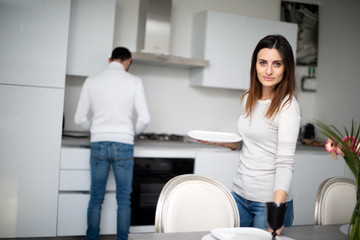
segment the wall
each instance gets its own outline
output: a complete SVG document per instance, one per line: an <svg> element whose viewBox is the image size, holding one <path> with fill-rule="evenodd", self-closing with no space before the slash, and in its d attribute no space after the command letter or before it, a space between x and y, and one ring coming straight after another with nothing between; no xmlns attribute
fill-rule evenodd
<svg viewBox="0 0 360 240"><path fill-rule="evenodd" d="M342 130L343 126L350 127L352 118L359 123L360 119L360 110L359 108L360 96L359 92L360 88L360 79L358 59L360 55L360 48L359 44L360 34L360 27L359 29L360 17L358 11L360 8L360 1L356 0L337 1L335 0L324 0L321 6L320 25L319 63L318 72L318 90L314 100L314 116L319 119L329 124L333 124Z"/></svg>
<svg viewBox="0 0 360 240"><path fill-rule="evenodd" d="M355 9L359 9L359 2L354 0L339 1L335 0L309 1L301 1L320 5L319 64L317 71L318 85L318 93L299 92L299 100L302 117L302 125L315 118L341 124L351 121L351 115L358 119L360 112L352 113L357 101L351 101L359 98L355 91L359 88L360 82L355 74L355 58L360 48L354 49L356 39L359 39L359 29L355 27L354 22L359 22L359 16L355 14ZM239 113L240 98L244 92L235 90L190 87L188 81L189 71L185 69L169 68L135 64L131 67L130 72L142 78L145 86L149 106L152 116L152 121L146 132L163 132L184 134L190 130L195 129L236 132L236 124ZM186 57L191 57L191 41L192 17L194 13L204 10L213 10L272 20L280 20L280 0L225 0L221 1L213 0L173 0L171 50L171 54ZM124 45L132 51L136 51L136 44L139 0L117 0L117 17L115 25L114 46ZM75 95L70 102L65 98L66 129L71 130L76 130L72 120L77 98L76 93L80 91L81 80L77 79L78 86L73 87L74 83L67 84L66 92L70 88ZM307 68L297 66L296 75L299 88L301 76L307 74ZM343 9L347 16L340 16L338 9ZM334 35L334 30L341 33ZM343 107L348 103L350 107ZM346 44L338 44L342 42Z"/></svg>

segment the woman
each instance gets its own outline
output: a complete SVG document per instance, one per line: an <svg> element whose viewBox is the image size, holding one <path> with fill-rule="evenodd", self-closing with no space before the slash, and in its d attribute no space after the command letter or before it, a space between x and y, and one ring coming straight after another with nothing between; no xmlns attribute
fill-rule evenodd
<svg viewBox="0 0 360 240"><path fill-rule="evenodd" d="M232 193L238 205L242 227L248 227L267 228L266 217L266 202L287 202L288 208L284 226L291 226L293 221L293 209L291 185L294 163L294 156L300 123L300 111L296 97L295 66L292 48L286 39L280 35L270 35L260 40L253 53L251 64L251 76L250 89L242 96L241 101L243 111L238 121L238 130L243 140L240 155L240 160L234 182ZM240 143L214 143L199 141L207 144L227 147L233 150L239 148Z"/></svg>

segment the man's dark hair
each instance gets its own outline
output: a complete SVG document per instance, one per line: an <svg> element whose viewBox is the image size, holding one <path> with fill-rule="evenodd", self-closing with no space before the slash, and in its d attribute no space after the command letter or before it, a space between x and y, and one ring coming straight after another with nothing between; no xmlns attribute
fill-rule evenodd
<svg viewBox="0 0 360 240"><path fill-rule="evenodd" d="M126 48L122 47L119 47L115 48L112 52L111 58L112 62L114 60L119 60L123 61L128 59L131 58L131 52Z"/></svg>

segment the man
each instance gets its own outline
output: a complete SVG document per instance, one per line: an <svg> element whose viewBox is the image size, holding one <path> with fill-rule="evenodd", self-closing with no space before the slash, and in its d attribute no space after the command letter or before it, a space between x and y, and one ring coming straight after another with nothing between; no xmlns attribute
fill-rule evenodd
<svg viewBox="0 0 360 240"><path fill-rule="evenodd" d="M116 184L117 214L117 240L127 240L129 231L131 210L130 205L130 195L132 191L132 184L134 161L133 162L134 135L140 133L146 128L150 121L150 115L148 109L143 86L141 79L127 72L132 61L131 54L127 48L119 47L113 50L108 67L105 71L94 77L87 78L83 85L79 101L75 115L75 123L85 129L90 130L91 136L91 155L90 160L91 176L90 199L88 207L87 218L88 227L86 234L88 240L99 240L101 208L104 199L107 179L111 165L114 172ZM138 115L134 125L134 109ZM92 117L87 117L90 112Z"/></svg>

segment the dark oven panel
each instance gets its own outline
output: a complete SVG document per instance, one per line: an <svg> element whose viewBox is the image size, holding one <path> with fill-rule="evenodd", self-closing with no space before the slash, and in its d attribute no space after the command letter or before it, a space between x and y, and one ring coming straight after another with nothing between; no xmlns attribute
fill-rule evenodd
<svg viewBox="0 0 360 240"><path fill-rule="evenodd" d="M172 178L178 175L185 174L190 174L194 173L194 158L135 158L134 169L132 201L132 207L131 226L154 225L156 207L159 195L164 185Z"/></svg>

